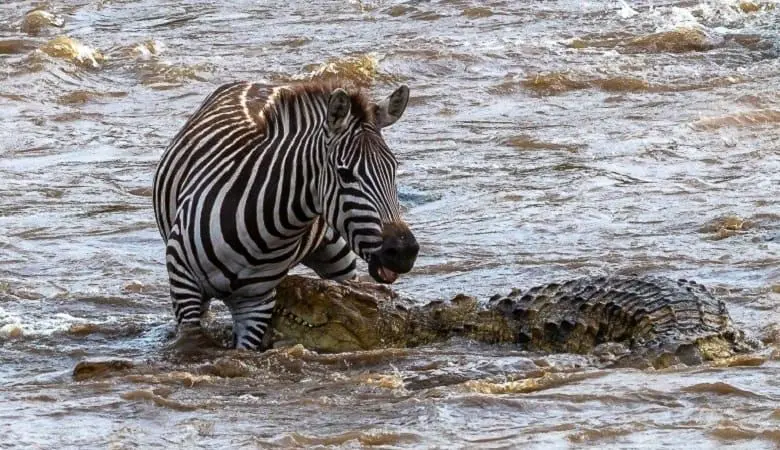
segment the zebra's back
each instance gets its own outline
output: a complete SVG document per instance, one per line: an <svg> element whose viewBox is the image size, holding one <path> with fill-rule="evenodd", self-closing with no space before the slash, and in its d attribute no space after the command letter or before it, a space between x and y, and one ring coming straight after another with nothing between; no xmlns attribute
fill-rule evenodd
<svg viewBox="0 0 780 450"><path fill-rule="evenodd" d="M258 122L262 109L272 91L271 87L248 82L235 82L220 86L206 98L174 138L164 152L154 177L153 200L158 229L166 242L182 196L197 190L199 184L206 182L205 176L212 174L221 167L237 164L250 148L256 148L265 135Z"/></svg>

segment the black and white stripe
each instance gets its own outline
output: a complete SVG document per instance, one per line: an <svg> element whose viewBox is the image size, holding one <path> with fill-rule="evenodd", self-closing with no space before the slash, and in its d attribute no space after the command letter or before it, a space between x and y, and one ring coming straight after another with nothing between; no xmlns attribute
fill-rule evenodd
<svg viewBox="0 0 780 450"><path fill-rule="evenodd" d="M418 248L413 236L401 219L395 181L397 163L379 131L402 116L408 97L408 89L403 85L382 102L372 103L361 93L336 83L306 83L294 86L276 87L241 81L221 86L210 95L182 128L163 154L154 178L153 201L158 228L166 244L166 258L174 313L179 326L198 326L211 298L223 299L233 315L234 341L237 348L259 348L274 307L275 287L293 266L301 262L323 277L342 281L355 276L356 254L368 261L371 273L378 281L393 282L395 274L411 270Z"/></svg>

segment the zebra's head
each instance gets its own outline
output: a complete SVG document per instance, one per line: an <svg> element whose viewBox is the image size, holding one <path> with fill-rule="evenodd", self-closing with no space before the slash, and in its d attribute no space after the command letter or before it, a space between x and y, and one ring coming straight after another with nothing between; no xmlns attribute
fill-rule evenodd
<svg viewBox="0 0 780 450"><path fill-rule="evenodd" d="M368 263L370 275L380 283L393 283L399 274L409 272L414 264L420 247L406 223L402 220L396 185L397 160L383 139L381 129L398 121L405 109L410 95L406 85L399 87L385 99L377 103L370 102L359 93L349 93L341 87L330 92L327 104L326 125L327 168L320 191L324 196L322 202L325 218L346 240L352 250Z"/></svg>

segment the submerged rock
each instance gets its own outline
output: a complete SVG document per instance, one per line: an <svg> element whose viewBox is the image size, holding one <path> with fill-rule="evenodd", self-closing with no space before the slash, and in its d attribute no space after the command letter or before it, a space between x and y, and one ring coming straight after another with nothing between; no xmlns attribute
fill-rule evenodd
<svg viewBox="0 0 780 450"><path fill-rule="evenodd" d="M123 372L132 368L136 365L130 360L124 359L90 359L78 362L73 370L73 378L77 381L82 381L92 379L109 377L119 372Z"/></svg>

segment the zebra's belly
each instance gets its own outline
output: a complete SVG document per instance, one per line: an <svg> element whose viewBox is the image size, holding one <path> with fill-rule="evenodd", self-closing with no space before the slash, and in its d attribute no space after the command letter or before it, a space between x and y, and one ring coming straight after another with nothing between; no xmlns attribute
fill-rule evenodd
<svg viewBox="0 0 780 450"><path fill-rule="evenodd" d="M258 263L235 253L226 246L213 247L216 259L205 254L198 255L199 261L197 265L204 269L200 276L202 288L206 294L214 298L225 300L232 298L242 298L262 296L274 289L291 268L297 265L305 255L300 252L300 245L296 244L268 255L262 255L273 262L263 263Z"/></svg>
<svg viewBox="0 0 780 450"><path fill-rule="evenodd" d="M196 208L181 208L175 224L177 231L172 237L174 242L169 241L169 247L185 258L189 271L197 280L203 293L214 298L223 299L234 297L252 297L263 295L274 288L292 267L296 265L310 252L317 248L322 239L326 229L324 222L318 221L285 238L261 233L261 242L256 241L242 225L228 230L222 229L225 225L219 218L236 214L231 211L221 211L210 219L208 233L203 233L199 227L202 221L198 215L200 210ZM188 229L189 226L196 226L195 230ZM194 234L195 239L186 239Z"/></svg>
<svg viewBox="0 0 780 450"><path fill-rule="evenodd" d="M268 264L242 267L234 266L229 268L229 272L217 269L206 273L202 283L205 292L212 297L224 300L235 297L253 297L263 295L276 287L276 286L292 267L298 264L298 260L289 260L282 264Z"/></svg>

